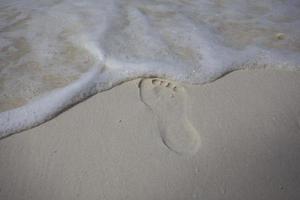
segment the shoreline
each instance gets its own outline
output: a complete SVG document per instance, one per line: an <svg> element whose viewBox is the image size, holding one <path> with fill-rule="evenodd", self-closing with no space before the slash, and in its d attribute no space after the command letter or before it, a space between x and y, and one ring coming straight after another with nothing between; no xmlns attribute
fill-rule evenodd
<svg viewBox="0 0 300 200"><path fill-rule="evenodd" d="M35 128L11 136L0 141L0 199L124 199L199 199L297 199L300 195L297 189L300 183L299 172L300 174L300 85L299 72L291 72L272 70L244 70L231 73L209 84L201 85L191 85L183 84L187 93L187 117L198 132L202 141L198 152L193 155L179 155L169 150L161 140L155 118L140 100L139 93L139 80L130 81L98 94L74 106L53 119Z"/></svg>

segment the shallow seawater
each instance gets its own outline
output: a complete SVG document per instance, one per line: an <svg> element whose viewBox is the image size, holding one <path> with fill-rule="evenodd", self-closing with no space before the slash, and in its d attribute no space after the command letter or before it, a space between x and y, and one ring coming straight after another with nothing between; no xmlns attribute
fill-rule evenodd
<svg viewBox="0 0 300 200"><path fill-rule="evenodd" d="M117 84L133 78L155 76L183 82L202 84L212 81L233 70L249 68L271 68L293 70L300 70L300 1L295 0L176 0L11 0L1 0L0 5L0 138L37 125L52 118L68 107L96 93L111 88Z"/></svg>

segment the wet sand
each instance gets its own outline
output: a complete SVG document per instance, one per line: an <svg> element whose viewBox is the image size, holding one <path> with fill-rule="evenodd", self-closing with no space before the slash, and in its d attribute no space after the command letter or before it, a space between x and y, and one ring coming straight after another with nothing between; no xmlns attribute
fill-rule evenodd
<svg viewBox="0 0 300 200"><path fill-rule="evenodd" d="M198 199L250 199L288 199L295 200L300 198L300 76L300 72L268 71L258 71L240 71L231 73L213 83L204 85L183 85L172 83L184 88L184 103L177 97L178 93L174 93L177 104L170 100L164 91L158 88L155 94L159 100L154 102L155 97L151 94L141 99L141 80L131 81L99 94L73 107L50 121L30 130L0 140L0 199L7 200L35 199L87 199L116 200L120 199L141 200L163 199L167 200ZM193 128L193 134L198 134L198 140L185 134L192 129L179 129L187 121ZM197 144L196 152L186 146ZM160 87L168 87L165 83Z"/></svg>

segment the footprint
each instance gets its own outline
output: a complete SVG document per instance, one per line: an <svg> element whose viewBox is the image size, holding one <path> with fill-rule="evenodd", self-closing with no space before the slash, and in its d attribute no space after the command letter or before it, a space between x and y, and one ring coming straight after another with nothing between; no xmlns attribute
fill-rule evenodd
<svg viewBox="0 0 300 200"><path fill-rule="evenodd" d="M200 143L200 137L198 133L192 125L187 118L185 109L186 105L186 93L183 87L179 86L172 82L156 78L154 79L143 79L140 83L140 96L141 100L153 113L156 117L161 138L164 144L171 150L179 154L192 154L196 153L199 147Z"/></svg>

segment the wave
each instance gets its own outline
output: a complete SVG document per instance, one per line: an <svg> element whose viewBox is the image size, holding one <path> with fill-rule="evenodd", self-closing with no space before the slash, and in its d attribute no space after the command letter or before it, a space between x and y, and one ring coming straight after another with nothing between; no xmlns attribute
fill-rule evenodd
<svg viewBox="0 0 300 200"><path fill-rule="evenodd" d="M269 0L211 0L89 0L85 1L75 0L1 0L0 5L0 138L38 125L54 117L71 106L95 94L128 80L139 77L160 77L195 84L202 84L210 82L229 72L240 69L266 68L292 70L300 70L300 3L296 0L279 1Z"/></svg>

